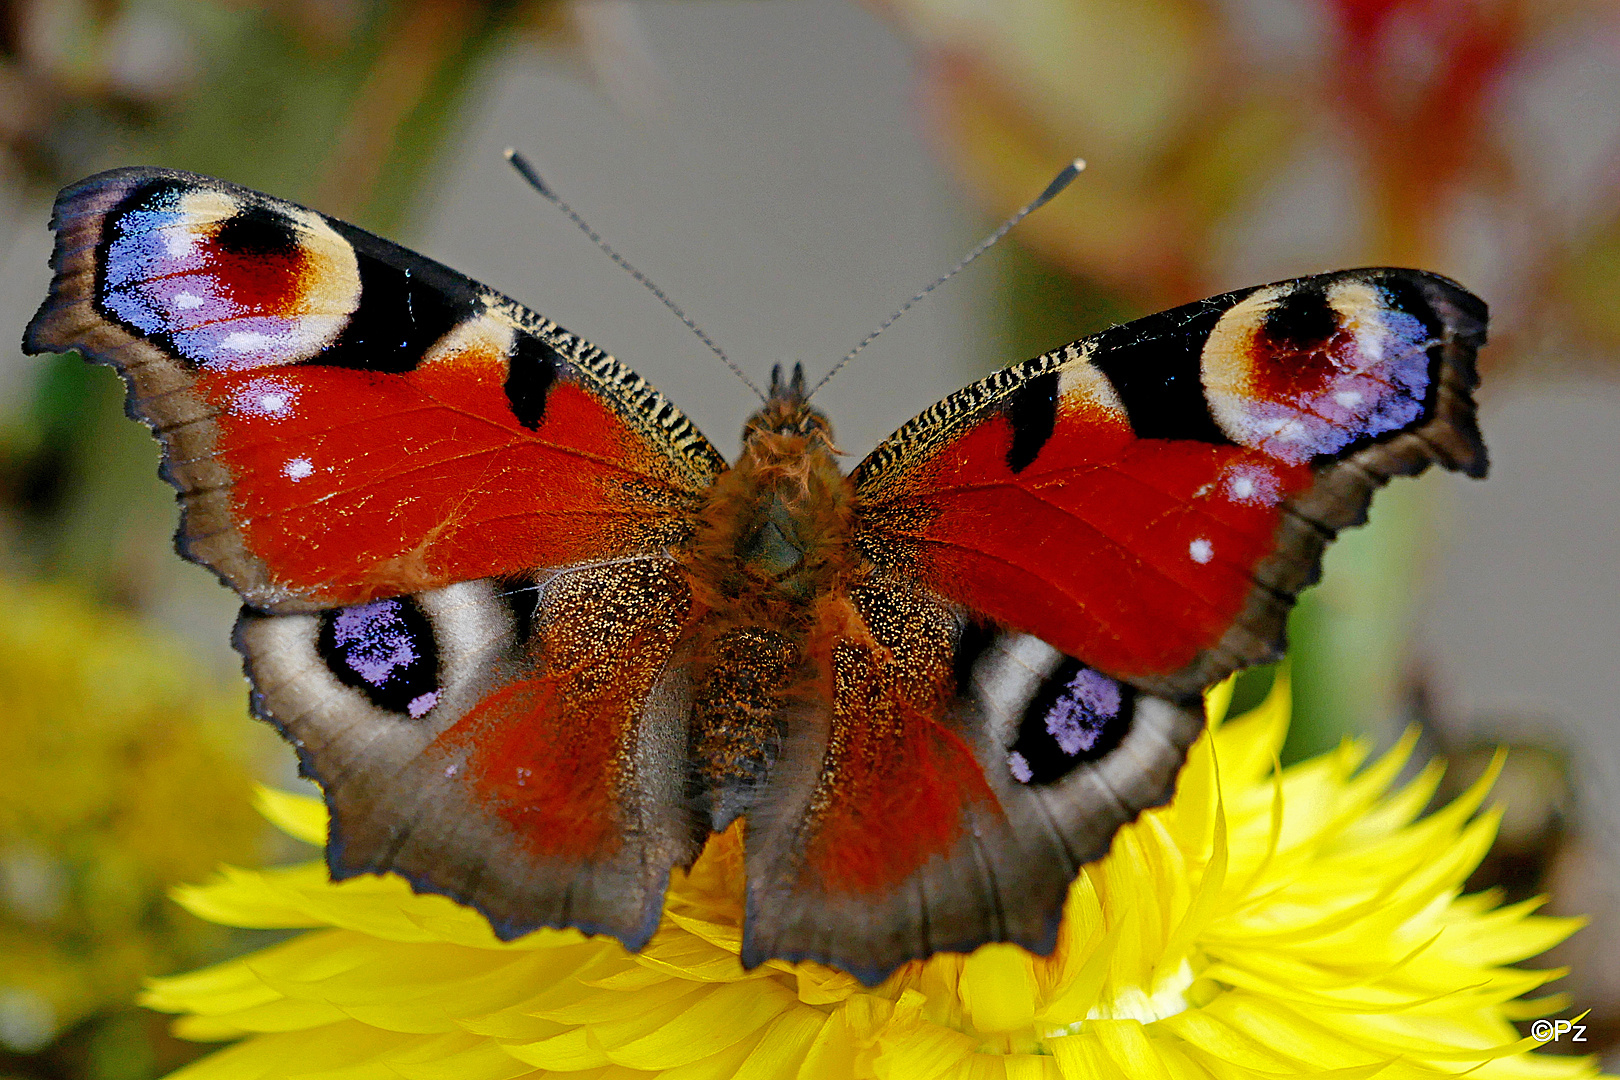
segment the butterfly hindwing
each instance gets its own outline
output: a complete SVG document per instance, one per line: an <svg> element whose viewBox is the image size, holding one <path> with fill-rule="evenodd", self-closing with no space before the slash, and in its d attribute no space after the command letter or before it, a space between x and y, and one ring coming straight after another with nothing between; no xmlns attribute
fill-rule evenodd
<svg viewBox="0 0 1620 1080"><path fill-rule="evenodd" d="M182 502L181 551L217 572L259 611L310 611L432 589L461 581L662 548L679 541L686 513L725 461L660 394L600 350L507 299L420 255L302 207L205 177L129 168L91 178L62 192L54 216L58 237L51 294L24 338L30 351L78 349L121 370L129 386L129 412L153 427L165 445L164 471Z"/></svg>
<svg viewBox="0 0 1620 1080"><path fill-rule="evenodd" d="M547 924L607 932L638 948L656 927L669 869L695 859L707 830L683 802L688 705L683 665L671 661L695 617L690 589L668 558L650 556L541 575L535 580L487 579L315 614L275 615L244 609L236 633L253 684L255 709L298 747L305 773L321 782L332 816L327 858L334 879L392 870L418 887L476 906L505 939Z"/></svg>
<svg viewBox="0 0 1620 1080"><path fill-rule="evenodd" d="M917 585L874 571L829 622L859 632L836 635L815 655L826 690L819 709L800 709L795 738L785 744L774 787L747 822L748 909L742 958L751 965L773 956L829 962L875 984L904 962L940 951L969 951L987 941L1012 941L1043 954L1052 951L1064 897L1079 867L1105 853L1116 830L1145 808L1167 800L1187 749L1202 727L1202 712L1138 692L1064 656L1036 638L980 625Z"/></svg>
<svg viewBox="0 0 1620 1080"><path fill-rule="evenodd" d="M547 924L609 932L636 946L654 929L669 868L694 859L704 833L684 800L688 702L678 644L702 613L668 551L683 542L693 507L725 461L669 402L610 356L507 299L424 257L305 208L203 176L129 168L91 178L62 192L56 207L55 281L24 342L31 351L76 349L119 370L128 385L128 412L153 427L183 510L180 551L217 572L246 601L235 638L255 687L254 708L298 747L304 771L322 784L333 819L328 858L334 877L395 869L421 888L476 905L504 937Z"/></svg>

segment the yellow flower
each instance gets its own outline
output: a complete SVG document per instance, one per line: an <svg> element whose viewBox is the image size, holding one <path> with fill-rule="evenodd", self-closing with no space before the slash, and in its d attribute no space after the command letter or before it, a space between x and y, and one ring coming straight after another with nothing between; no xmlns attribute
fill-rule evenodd
<svg viewBox="0 0 1620 1080"><path fill-rule="evenodd" d="M1173 802L1120 831L1107 858L1085 868L1071 891L1059 948L1047 959L1002 944L909 965L873 990L821 965L770 962L749 973L738 966L743 868L737 832L715 838L689 874L674 876L661 929L640 955L572 931L545 931L502 945L477 914L384 877L330 885L319 862L269 871L227 870L217 882L181 891L179 901L200 916L240 926L321 928L232 963L155 983L145 1002L182 1014L176 1030L193 1039L246 1039L176 1074L188 1080L295 1076L337 1080L493 1080L558 1074L580 1080L887 1077L902 1078L1187 1080L1326 1075L1352 1080L1463 1076L1541 1080L1594 1075L1590 1060L1540 1055L1509 1023L1564 1007L1560 998L1521 999L1559 973L1506 968L1568 936L1578 922L1532 915L1533 903L1498 908L1492 895L1460 896L1460 885L1491 842L1497 814L1475 815L1491 777L1445 808L1421 818L1439 776L1432 765L1400 790L1388 791L1412 748L1410 739L1363 770L1364 748L1353 744L1281 772L1274 763L1287 725L1287 689L1281 686L1259 710L1216 728L1194 748ZM318 802L266 790L261 809L286 831L318 844L327 824ZM1213 695L1211 714L1222 714L1230 691Z"/></svg>
<svg viewBox="0 0 1620 1080"><path fill-rule="evenodd" d="M255 860L267 830L250 809L252 757L270 744L243 730L243 692L196 677L180 644L127 615L99 606L63 584L26 583L0 574L0 1053L33 1054L76 1028L80 1038L126 1004L147 975L181 969L233 952L229 933L188 916L165 900L170 887L205 873L222 859Z"/></svg>

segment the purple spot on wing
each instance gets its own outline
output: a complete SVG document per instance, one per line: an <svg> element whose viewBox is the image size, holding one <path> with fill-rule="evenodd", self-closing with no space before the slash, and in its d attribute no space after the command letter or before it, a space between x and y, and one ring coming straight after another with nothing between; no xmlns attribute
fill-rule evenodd
<svg viewBox="0 0 1620 1080"><path fill-rule="evenodd" d="M115 238L109 245L105 264L103 305L121 320L147 333L169 332L224 319L237 313L237 306L222 296L205 247L197 243L195 225L178 212L145 210L126 213L117 221Z"/></svg>
<svg viewBox="0 0 1620 1080"><path fill-rule="evenodd" d="M1046 727L1063 752L1071 756L1091 750L1109 722L1118 715L1121 705L1121 696L1118 684L1097 672L1083 667L1071 681L1046 716Z"/></svg>
<svg viewBox="0 0 1620 1080"><path fill-rule="evenodd" d="M414 641L401 616L401 603L397 600L382 600L341 611L333 622L333 638L346 665L369 684L380 687L398 671L414 663L419 655ZM420 697L411 703L413 716L419 715L414 708ZM423 709L431 707L431 700Z"/></svg>
<svg viewBox="0 0 1620 1080"><path fill-rule="evenodd" d="M438 690L419 695L408 703L407 710L410 716L414 719L419 718L430 710L437 702L439 695Z"/></svg>
<svg viewBox="0 0 1620 1080"><path fill-rule="evenodd" d="M1387 308L1348 327L1328 344L1324 358L1331 366L1322 380L1270 397L1246 395L1240 403L1230 406L1222 421L1232 436L1243 445L1258 448L1288 463L1303 464L1319 455L1335 453L1359 439L1399 430L1420 419L1429 382L1428 331L1420 320L1402 311Z"/></svg>
<svg viewBox="0 0 1620 1080"><path fill-rule="evenodd" d="M1013 751L1008 754L1007 760L1009 768L1014 777L1022 783L1029 783L1033 777L1033 772L1026 758L1020 752Z"/></svg>
<svg viewBox="0 0 1620 1080"><path fill-rule="evenodd" d="M295 363L315 355L340 332L347 314L308 303L302 293L285 311L260 301L243 302L233 292L230 265L222 263L217 220L184 211L181 199L171 192L117 218L108 248L98 303L114 318L144 334L168 334L177 354L193 363L226 370Z"/></svg>
<svg viewBox="0 0 1620 1080"><path fill-rule="evenodd" d="M270 316L244 316L191 330L176 332L174 338L177 348L184 354L211 368L229 370L276 364L296 359L308 343L304 325L308 320Z"/></svg>
<svg viewBox="0 0 1620 1080"><path fill-rule="evenodd" d="M207 270L209 266L208 253L195 242L197 235L194 225L180 212L157 212L135 211L123 215L117 222L115 236L109 244L103 277L107 287L113 289L145 285L151 278Z"/></svg>

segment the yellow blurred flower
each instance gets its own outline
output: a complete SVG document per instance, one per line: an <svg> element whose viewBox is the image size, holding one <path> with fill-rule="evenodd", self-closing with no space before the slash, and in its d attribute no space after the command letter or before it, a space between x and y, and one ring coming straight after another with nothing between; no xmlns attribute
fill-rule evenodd
<svg viewBox="0 0 1620 1080"><path fill-rule="evenodd" d="M266 871L227 870L215 883L181 890L179 901L199 916L239 926L312 928L312 932L231 963L154 983L145 1002L181 1014L177 1032L193 1039L246 1039L181 1071L185 1080L294 1076L428 1080L493 1080L554 1074L591 1080L822 1077L1194 1080L1267 1076L1557 1078L1593 1075L1591 1060L1541 1055L1509 1023L1563 1007L1560 998L1521 999L1559 973L1506 968L1572 933L1578 921L1533 916L1531 904L1499 908L1491 895L1459 896L1461 883L1489 846L1498 815L1476 814L1490 776L1447 807L1421 818L1439 776L1432 765L1399 790L1388 791L1413 747L1409 740L1362 770L1365 747L1351 744L1282 772L1274 764L1289 716L1285 686L1252 714L1217 727L1194 748L1173 802L1121 830L1108 857L1085 868L1072 889L1058 950L1046 959L1003 944L911 964L872 990L825 966L771 962L747 973L738 965L743 869L738 832L715 838L689 874L675 874L662 927L641 954L569 931L545 931L502 945L477 914L388 877L329 884L319 862ZM265 790L260 808L288 833L319 844L327 823L319 802Z"/></svg>
<svg viewBox="0 0 1620 1080"><path fill-rule="evenodd" d="M255 861L266 830L252 811L249 759L259 728L247 732L243 689L198 680L179 647L130 616L94 604L65 586L23 583L0 577L0 954L0 1052L32 1053L90 1017L126 1006L145 978L226 955L230 934L179 911L167 901L168 888L207 872L223 859Z"/></svg>

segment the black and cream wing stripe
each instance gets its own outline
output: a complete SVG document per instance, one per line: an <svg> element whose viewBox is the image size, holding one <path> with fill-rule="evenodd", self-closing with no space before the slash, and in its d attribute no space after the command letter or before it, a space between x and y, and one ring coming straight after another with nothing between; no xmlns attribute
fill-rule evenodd
<svg viewBox="0 0 1620 1080"><path fill-rule="evenodd" d="M1427 416L1443 423L1428 425L1434 455L1450 468L1482 476L1486 460L1468 393L1478 384L1472 358L1485 339L1485 306L1450 280L1423 271L1377 268L1347 271L1238 290L1122 324L992 374L936 403L890 435L857 468L852 477L865 498L878 501L890 485L989 414L1003 411L1013 423L1016 447L1008 466L1016 473L1031 462L1053 432L1059 397L1082 390L1125 412L1137 438L1199 441L1228 445L1245 442L1243 427L1218 420L1205 387L1225 369L1251 365L1257 318L1274 339L1302 352L1318 348L1340 333L1422 350L1433 373L1417 388ZM1392 315L1414 319L1424 332L1419 339L1407 328L1389 326ZM1366 438L1395 437L1386 431Z"/></svg>

